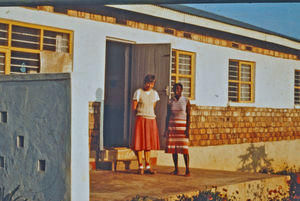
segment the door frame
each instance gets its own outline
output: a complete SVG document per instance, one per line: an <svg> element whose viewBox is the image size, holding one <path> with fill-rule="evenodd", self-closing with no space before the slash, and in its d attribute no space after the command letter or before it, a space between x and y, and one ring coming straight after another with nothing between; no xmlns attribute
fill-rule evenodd
<svg viewBox="0 0 300 201"><path fill-rule="evenodd" d="M128 116L127 120L124 120L124 124L127 123L127 131L128 141L127 146L131 146L130 140L132 136L131 137L132 130L131 117L130 119L132 100L131 102L133 92L131 89L132 72L131 74L132 66L132 60L131 56L132 52L132 47L130 50L130 61L129 71L127 75L123 75L125 76L126 84L127 82L128 86L130 96L128 101L127 106L124 107L124 116ZM99 139L100 141L99 146L100 144L100 150L103 150L105 145L104 138L104 110L105 94L104 96L103 103L101 108L101 112L102 114L100 116L101 120L100 131L100 135ZM150 45L165 44L170 45L169 58L169 78L167 88L166 90L168 90L167 93L169 99L170 97L170 92L171 78L172 52L172 48L171 43L146 43ZM138 45L146 45L143 43L137 43L134 41L127 40L111 37L106 37L106 41L105 43L106 45L108 41L127 44L131 46ZM105 72L107 67L107 63L105 61ZM159 137L162 138L163 134L162 132ZM107 45L104 47L107 48ZM104 89L105 91L105 87L104 85ZM124 101L124 105L126 104ZM106 75L105 78L106 80ZM125 131L125 126L124 129Z"/></svg>

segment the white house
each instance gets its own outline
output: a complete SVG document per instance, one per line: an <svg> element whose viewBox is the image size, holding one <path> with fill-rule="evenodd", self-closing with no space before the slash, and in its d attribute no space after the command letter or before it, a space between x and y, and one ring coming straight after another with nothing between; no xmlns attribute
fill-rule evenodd
<svg viewBox="0 0 300 201"><path fill-rule="evenodd" d="M67 133L63 139L67 146L59 145L55 147L62 152L71 152L57 159L65 160L66 172L59 172L62 179L61 185L67 185L66 190L54 199L61 200L85 201L89 199L89 160L90 152L109 147L126 147L130 146L131 124L130 104L133 90L140 86L145 74L154 73L157 78L156 89L159 93L161 99L157 107L158 120L162 134L171 83L180 82L184 85L184 95L190 98L192 105L190 140L191 167L230 170L254 171L269 170L277 171L286 168L300 169L299 149L300 137L300 40L282 35L244 23L195 9L177 5L110 5L112 6L55 8L46 6L34 7L0 7L0 75L0 89L8 96L22 81L29 91L17 97L25 100L32 93L38 97L47 95L44 90L30 84L30 80L36 81L49 90L54 88L53 94L65 90L57 99L44 99L45 104L47 100L62 101L69 110L54 105L60 115L66 114ZM17 141L17 149L22 144L24 136L5 132L4 128L13 127L10 123L13 115L18 115L19 110L12 110L14 99L5 99L0 97L1 126L0 135L5 138L6 149L0 147L0 181L8 181L15 177L10 167L15 156L14 145ZM52 163L61 163L45 156L46 160L31 160L23 162L36 164L30 168L31 173L21 181L9 182L8 189L21 184L26 192L25 180L31 178L36 168L45 174ZM37 149L30 149L35 143L26 143L26 138L35 138L29 131L25 138L25 147L32 153L39 152L42 158L44 152L51 156L51 147L42 146ZM171 157L158 150L155 161L159 165L172 165ZM246 161L244 156L250 157L257 154L258 166L253 166L251 161ZM34 193L39 200L48 196L46 190ZM28 122L23 126L34 133L33 125ZM24 101L24 108L33 107L32 102ZM24 113L24 118L35 116ZM53 114L51 107L44 108ZM21 175L26 169L19 169ZM39 111L43 111L43 107L39 106ZM47 111L44 116L47 123ZM34 93L35 89L42 93ZM48 126L49 134L52 127Z"/></svg>

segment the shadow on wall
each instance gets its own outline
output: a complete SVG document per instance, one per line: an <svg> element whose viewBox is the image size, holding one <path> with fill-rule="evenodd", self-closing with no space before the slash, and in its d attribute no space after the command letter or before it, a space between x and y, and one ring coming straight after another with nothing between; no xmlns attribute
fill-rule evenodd
<svg viewBox="0 0 300 201"><path fill-rule="evenodd" d="M242 167L238 169L239 171L252 172L272 172L273 170L271 166L271 161L272 163L273 159L268 159L267 155L265 151L265 145L255 147L252 143L247 149L245 154L239 156L240 160L241 158Z"/></svg>

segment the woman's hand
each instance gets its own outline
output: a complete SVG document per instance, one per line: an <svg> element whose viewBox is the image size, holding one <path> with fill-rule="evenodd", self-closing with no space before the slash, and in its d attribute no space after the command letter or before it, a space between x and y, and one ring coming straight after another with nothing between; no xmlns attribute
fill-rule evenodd
<svg viewBox="0 0 300 201"><path fill-rule="evenodd" d="M185 132L186 137L189 138L189 129L186 129Z"/></svg>

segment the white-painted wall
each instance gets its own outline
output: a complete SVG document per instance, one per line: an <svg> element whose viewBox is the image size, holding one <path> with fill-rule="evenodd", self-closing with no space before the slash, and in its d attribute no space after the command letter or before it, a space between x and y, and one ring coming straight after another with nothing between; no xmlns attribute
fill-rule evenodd
<svg viewBox="0 0 300 201"><path fill-rule="evenodd" d="M173 48L197 53L196 54L196 60L195 99L192 103L200 105L226 106L228 103L227 99L228 77L228 59L236 59L256 62L255 87L255 103L251 104L245 106L262 107L293 108L293 91L294 69L300 69L300 62L261 55L243 51L197 42L190 40L179 38L169 35L135 29L119 25L98 22L79 18L71 17L61 14L57 14L18 7L0 7L0 18L54 27L66 29L74 31L74 51L72 81L72 162L72 184L71 188L72 194L72 201L85 201L89 200L89 166L88 133L88 102L93 101L103 101L104 95L105 67L105 42L107 36L134 41L137 43L171 43Z"/></svg>

